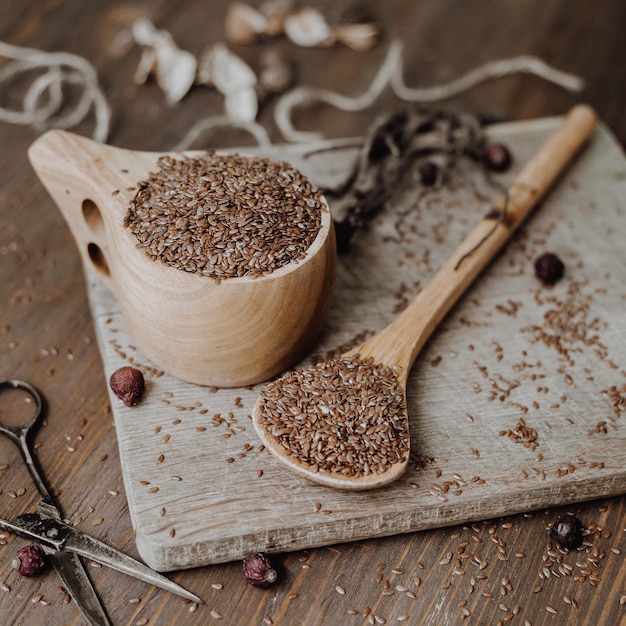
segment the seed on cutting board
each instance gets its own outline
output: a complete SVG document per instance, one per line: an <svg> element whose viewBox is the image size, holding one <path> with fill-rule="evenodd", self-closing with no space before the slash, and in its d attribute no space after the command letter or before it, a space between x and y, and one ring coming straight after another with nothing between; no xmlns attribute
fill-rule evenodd
<svg viewBox="0 0 626 626"><path fill-rule="evenodd" d="M124 223L137 239L137 244L152 260L161 262L186 272L193 272L217 280L245 276L261 276L303 257L321 228L321 193L304 176L287 163L270 161L264 158L208 153L198 158L185 157L180 159L167 156L159 158L158 169L140 187L128 210Z"/></svg>

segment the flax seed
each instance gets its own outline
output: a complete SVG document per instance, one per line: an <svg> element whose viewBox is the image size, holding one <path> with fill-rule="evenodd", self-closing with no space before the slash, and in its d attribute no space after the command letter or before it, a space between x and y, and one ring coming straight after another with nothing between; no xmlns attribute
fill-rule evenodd
<svg viewBox="0 0 626 626"><path fill-rule="evenodd" d="M245 276L255 277L268 273L304 256L320 229L323 202L319 190L287 163L275 163L263 158L208 153L198 158L182 158L162 157L158 162L159 169L140 185L123 222L137 239L137 244L150 258L187 272L194 272L217 280Z"/></svg>
<svg viewBox="0 0 626 626"><path fill-rule="evenodd" d="M259 406L259 421L280 446L314 471L339 473L351 477L382 473L393 465L404 461L409 450L408 428L404 395L392 368L375 364L372 359L338 357L318 364L311 368L292 371L262 388Z"/></svg>

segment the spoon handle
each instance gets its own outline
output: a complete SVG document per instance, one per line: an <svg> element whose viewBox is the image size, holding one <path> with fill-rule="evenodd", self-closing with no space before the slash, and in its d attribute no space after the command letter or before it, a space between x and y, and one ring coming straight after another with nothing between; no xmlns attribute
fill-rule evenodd
<svg viewBox="0 0 626 626"><path fill-rule="evenodd" d="M578 105L571 109L557 128L517 175L508 190L508 194L499 199L490 211L464 240L446 263L406 309L388 326L379 333L351 352L360 354L362 358L373 357L375 362L401 367L399 377L405 381L415 359L433 331L467 288L504 245L559 176L593 132L596 124L596 114L590 106Z"/></svg>

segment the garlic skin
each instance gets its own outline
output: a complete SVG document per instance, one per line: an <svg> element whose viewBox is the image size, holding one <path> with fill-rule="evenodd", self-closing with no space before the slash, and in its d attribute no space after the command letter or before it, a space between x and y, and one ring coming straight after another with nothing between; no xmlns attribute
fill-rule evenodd
<svg viewBox="0 0 626 626"><path fill-rule="evenodd" d="M263 34L267 31L268 23L268 18L261 12L248 4L240 2L235 2L229 6L224 25L226 41L235 45L252 45L259 42Z"/></svg>
<svg viewBox="0 0 626 626"><path fill-rule="evenodd" d="M295 44L304 47L331 46L334 42L334 36L330 27L322 14L314 8L305 8L287 16L285 20L285 33L290 40Z"/></svg>
<svg viewBox="0 0 626 626"><path fill-rule="evenodd" d="M257 91L261 98L271 95L283 93L295 83L296 75L294 62L288 57L275 49L269 48L261 53L257 87Z"/></svg>
<svg viewBox="0 0 626 626"><path fill-rule="evenodd" d="M288 15L292 12L293 6L292 0L267 0L259 6L259 11L266 17L267 21L264 33L269 37L275 37L284 34L285 30L285 21Z"/></svg>
<svg viewBox="0 0 626 626"><path fill-rule="evenodd" d="M169 32L157 29L149 20L143 18L134 22L132 29L133 39L140 45L145 47L134 78L137 84L141 84L147 80L150 75L154 75L158 84L164 92L169 103L173 104L181 100L188 92L195 80L197 64L195 57L190 53L178 48Z"/></svg>
<svg viewBox="0 0 626 626"><path fill-rule="evenodd" d="M258 113L258 98L255 88L244 88L232 93L226 94L224 102L225 110L229 118L235 122L242 123L254 122Z"/></svg>
<svg viewBox="0 0 626 626"><path fill-rule="evenodd" d="M224 104L226 112L229 118L237 122L250 122L255 120L258 112L258 100L256 92L257 78L253 70L239 57L230 51L224 43L217 43L202 54L198 68L197 82L215 87L225 98Z"/></svg>
<svg viewBox="0 0 626 626"><path fill-rule="evenodd" d="M335 30L335 34L338 41L347 47L358 52L364 52L372 49L378 44L381 34L379 27L374 23L348 23L346 24L340 24Z"/></svg>

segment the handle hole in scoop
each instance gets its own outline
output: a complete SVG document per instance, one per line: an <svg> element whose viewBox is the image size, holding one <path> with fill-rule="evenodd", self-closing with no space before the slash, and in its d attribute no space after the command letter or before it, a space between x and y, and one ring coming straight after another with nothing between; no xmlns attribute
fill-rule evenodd
<svg viewBox="0 0 626 626"><path fill-rule="evenodd" d="M97 244L93 243L89 243L87 247L87 251L90 259L96 269L102 274L106 276L110 276L110 270L105 256L101 249Z"/></svg>
<svg viewBox="0 0 626 626"><path fill-rule="evenodd" d="M104 231L104 222L99 208L95 202L87 198L82 203L82 210L83 216L87 225L94 234L101 235Z"/></svg>

